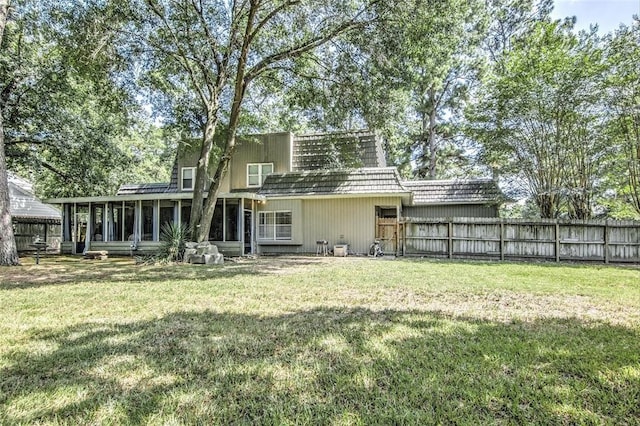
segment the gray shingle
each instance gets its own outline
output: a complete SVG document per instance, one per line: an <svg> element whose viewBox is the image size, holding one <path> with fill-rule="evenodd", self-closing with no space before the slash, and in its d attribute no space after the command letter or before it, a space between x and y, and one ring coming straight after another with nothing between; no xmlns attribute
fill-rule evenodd
<svg viewBox="0 0 640 426"><path fill-rule="evenodd" d="M115 195L129 195L152 194L163 193L167 192L169 184L167 183L146 183L142 184L125 184L120 187Z"/></svg>
<svg viewBox="0 0 640 426"><path fill-rule="evenodd" d="M38 200L31 191L31 185L27 182L12 175L9 179L10 209L12 217L16 219L25 219L60 222L61 216L59 211L51 205L45 204Z"/></svg>
<svg viewBox="0 0 640 426"><path fill-rule="evenodd" d="M400 184L399 176L395 168L363 168L348 170L324 170L278 174L272 174L268 176L258 194L272 197L296 195L328 195L351 194L405 193L409 192Z"/></svg>
<svg viewBox="0 0 640 426"><path fill-rule="evenodd" d="M491 179L474 179L472 180L444 180L422 181L406 181L401 184L414 193L414 205L441 204L478 203L486 204L497 203L505 198L496 183Z"/></svg>
<svg viewBox="0 0 640 426"><path fill-rule="evenodd" d="M293 171L369 167L385 167L386 163L381 141L372 131L362 131L342 132L298 135L293 138L292 159Z"/></svg>

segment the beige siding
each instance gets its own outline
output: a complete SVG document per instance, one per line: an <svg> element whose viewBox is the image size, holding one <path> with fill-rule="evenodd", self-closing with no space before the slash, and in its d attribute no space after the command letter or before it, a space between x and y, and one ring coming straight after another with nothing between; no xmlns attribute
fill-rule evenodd
<svg viewBox="0 0 640 426"><path fill-rule="evenodd" d="M247 164L252 163L273 163L274 167L274 173L284 173L290 171L291 155L291 142L293 137L291 133L278 133L274 134L260 135L252 138L239 141L228 171L229 183L230 189L243 189L247 188Z"/></svg>
<svg viewBox="0 0 640 426"><path fill-rule="evenodd" d="M397 207L401 206L401 199L397 197L371 197L367 198L341 198L268 201L259 211L282 210L287 210L287 206L292 206L293 238L298 245L287 246L283 245L267 245L261 244L260 251L264 253L296 252L305 253L316 253L316 240L328 240L330 249L334 244L349 243L349 249L355 253L365 254L375 237L375 206ZM301 212L297 213L293 208L296 202L300 203Z"/></svg>
<svg viewBox="0 0 640 426"><path fill-rule="evenodd" d="M293 137L292 133L276 133L271 134L251 136L239 140L227 173L221 184L220 192L229 192L235 189L243 189L247 188L246 176L248 163L273 163L275 173L282 173L290 171L291 155L291 142ZM194 150L181 155L178 161L178 188L181 188L181 170L185 167L195 167L199 156L199 151Z"/></svg>
<svg viewBox="0 0 640 426"><path fill-rule="evenodd" d="M405 207L403 211L403 216L409 218L434 218L457 217L498 217L498 211L497 206L477 205L472 204L466 205L461 205L422 206L417 206Z"/></svg>

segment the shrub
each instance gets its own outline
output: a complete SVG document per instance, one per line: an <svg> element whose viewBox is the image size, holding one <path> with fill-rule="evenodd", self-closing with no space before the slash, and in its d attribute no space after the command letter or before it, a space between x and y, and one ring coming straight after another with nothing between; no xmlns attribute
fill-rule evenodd
<svg viewBox="0 0 640 426"><path fill-rule="evenodd" d="M160 240L161 245L158 254L158 260L163 261L181 261L184 255L186 238L189 236L189 227L183 224L176 224L167 222L161 227Z"/></svg>

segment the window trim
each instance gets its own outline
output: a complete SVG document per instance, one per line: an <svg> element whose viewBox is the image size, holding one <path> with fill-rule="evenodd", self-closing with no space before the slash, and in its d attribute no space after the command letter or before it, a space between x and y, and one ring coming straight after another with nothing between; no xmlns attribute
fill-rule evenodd
<svg viewBox="0 0 640 426"><path fill-rule="evenodd" d="M193 191L195 186L196 167L183 167L181 168L180 181L180 187L182 191ZM184 186L184 175L186 170L191 170L192 172L192 177L191 179L192 183L190 188Z"/></svg>
<svg viewBox="0 0 640 426"><path fill-rule="evenodd" d="M247 163L246 170L246 182L248 188L256 188L261 187L265 179L268 174L263 174L263 166L271 166L271 173L274 173L274 165L271 161L270 163ZM249 170L251 166L258 166L258 173L257 175L259 183L257 184L250 184L250 176L257 176L254 174L250 175Z"/></svg>
<svg viewBox="0 0 640 426"><path fill-rule="evenodd" d="M263 241L283 241L281 242L293 241L293 214L291 210L273 210L271 211L259 211L258 214L257 228L258 240ZM286 224L277 224L276 218L278 213L289 213L290 223ZM284 238L282 237L278 238L278 229L283 226L288 226L289 228L288 237ZM270 238L261 234L262 228L264 226L270 226L273 234L273 238ZM261 222L262 215L267 215L269 214L273 215L273 225L266 223L263 225Z"/></svg>

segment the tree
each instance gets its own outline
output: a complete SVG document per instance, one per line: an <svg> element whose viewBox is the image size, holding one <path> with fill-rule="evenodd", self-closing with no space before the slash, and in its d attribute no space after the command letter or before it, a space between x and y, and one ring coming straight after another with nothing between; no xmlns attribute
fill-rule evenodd
<svg viewBox="0 0 640 426"><path fill-rule="evenodd" d="M0 105L0 265L5 266L10 266L19 265L19 259L13 229L10 208L10 204L7 169L5 153L5 144L3 118L4 101ZM0 0L0 53L2 50L2 44L4 37L4 32L9 12L10 0Z"/></svg>
<svg viewBox="0 0 640 426"><path fill-rule="evenodd" d="M295 61L346 32L365 25L375 19L383 2L373 0L348 2L333 0L280 0L276 1L254 0L236 2L185 0L132 0L121 3L121 9L131 20L121 33L130 41L131 52L138 58L145 58L146 79L155 89L159 90L177 107L180 103L175 95L179 93L184 111L195 112L192 122L201 139L194 188L191 217L191 224L195 230L195 240L201 241L207 238L217 199L219 187L234 152L236 136L244 112L243 105L248 92L265 77L294 65Z"/></svg>
<svg viewBox="0 0 640 426"><path fill-rule="evenodd" d="M26 173L35 180L39 189L44 189L43 196L62 196L95 195L111 191L119 185L118 178L131 164L129 156L117 142L128 130L131 123L129 111L135 111L125 92L112 79L111 73L119 58L114 52L99 46L101 35L94 31L96 16L72 3L63 2L16 0L12 10L10 30L5 33L3 56L0 65L0 85L2 91L7 161L11 169Z"/></svg>
<svg viewBox="0 0 640 426"><path fill-rule="evenodd" d="M484 30L483 21L484 12L480 2L452 1L442 2L437 6L410 8L402 20L405 33L400 39L403 48L399 50L405 58L401 61L406 69L407 86L418 123L418 131L414 136L412 148L416 165L415 174L420 177L436 178L444 175L444 171L438 169L438 162L448 153L452 159L461 157L461 151L453 142L457 134L456 123L460 120L470 84L477 79L476 75L479 71L479 64L475 55Z"/></svg>
<svg viewBox="0 0 640 426"><path fill-rule="evenodd" d="M459 146L457 125L462 117L462 110L469 87L479 71L475 53L484 30L484 7L481 1L470 2L455 0L439 1L403 0L389 3L385 19L377 21L362 31L352 33L319 52L320 59L302 64L297 79L285 86L287 102L301 109L303 119L307 119L311 127L325 129L359 127L373 128L382 134L387 142L388 162L397 165L408 174L444 177L459 169L454 163L463 164L465 159Z"/></svg>
<svg viewBox="0 0 640 426"><path fill-rule="evenodd" d="M594 190L605 165L605 139L601 136L602 114L601 94L599 80L602 74L601 52L596 45L595 32L581 34L578 38L573 34L571 22L537 22L527 34L516 40L510 51L504 53L494 74L486 86L483 101L476 109L476 135L482 139L486 150L495 158L501 157L509 162L506 170L522 176L543 217L548 218L558 217L562 211L567 211L570 217L585 219L591 216Z"/></svg>
<svg viewBox="0 0 640 426"><path fill-rule="evenodd" d="M513 46L513 42L524 34L536 23L548 18L553 8L553 0L487 0L487 12L489 19L488 31L483 42L483 50L487 56L490 63L494 66L500 66L502 55L511 50Z"/></svg>
<svg viewBox="0 0 640 426"><path fill-rule="evenodd" d="M607 61L610 71L606 81L607 89L607 100L611 114L609 125L610 134L617 148L617 153L620 160L612 178L622 196L628 199L629 204L635 209L637 215L640 215L640 88L637 84L640 80L640 20L636 19L631 27L622 26L614 35L610 36L607 45Z"/></svg>

